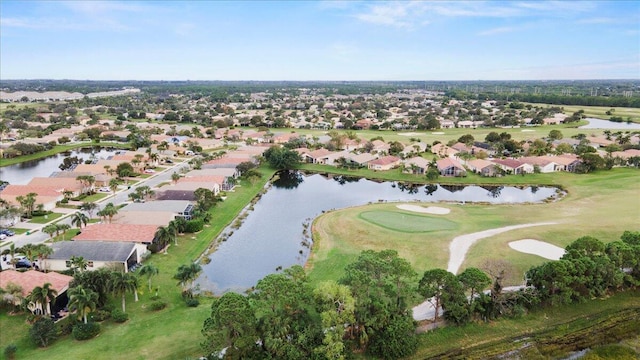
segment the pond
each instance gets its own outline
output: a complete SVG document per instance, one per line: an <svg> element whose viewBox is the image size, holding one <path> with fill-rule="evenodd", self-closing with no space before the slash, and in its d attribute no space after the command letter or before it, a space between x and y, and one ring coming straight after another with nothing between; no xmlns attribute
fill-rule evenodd
<svg viewBox="0 0 640 360"><path fill-rule="evenodd" d="M105 159L110 156L114 155L117 150L109 148L93 148L89 147L60 153L45 158L24 162L17 164L0 168L0 179L14 185L23 185L28 183L35 177L49 177L53 172L60 171L59 166L65 157L74 156L86 160L93 158L98 159Z"/></svg>
<svg viewBox="0 0 640 360"><path fill-rule="evenodd" d="M325 211L383 201L416 201L433 202L442 201L459 202L516 203L534 203L558 196L558 190L553 187L537 187L485 186L407 185L391 182L376 182L364 179L338 176L331 178L319 174L307 175L296 172L283 172L256 204L238 229L228 228L221 234L223 238L232 233L227 239L219 244L216 251L209 255L211 262L203 266L203 272L197 282L201 289L221 294L227 291L242 292L256 284L258 280L267 275L294 265L304 265L309 254L311 241L304 231L313 219Z"/></svg>
<svg viewBox="0 0 640 360"><path fill-rule="evenodd" d="M640 124L636 123L618 122L594 118L586 118L585 120L589 121L589 125L580 126L579 129L605 129L628 130L640 130Z"/></svg>

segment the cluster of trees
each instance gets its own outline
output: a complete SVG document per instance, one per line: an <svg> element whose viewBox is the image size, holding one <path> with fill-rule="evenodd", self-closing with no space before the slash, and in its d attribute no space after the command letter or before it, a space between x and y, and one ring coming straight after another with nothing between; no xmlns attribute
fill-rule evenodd
<svg viewBox="0 0 640 360"><path fill-rule="evenodd" d="M640 232L626 231L620 241L605 244L591 237L580 238L566 248L566 254L561 260L549 262L527 271L527 286L515 291L503 291L503 279L507 276L508 264L502 261L488 262L484 269L468 268L457 276L439 268L428 270L419 277L410 264L393 250L363 251L355 262L346 266L344 276L337 282L330 281L311 286L302 267L296 266L264 278L245 296L228 292L213 302L211 316L205 320L202 331L204 339L201 345L211 359L224 354L224 358L344 359L363 352L381 358L390 359L408 356L417 350L416 325L412 317L411 304L427 299L437 308L436 321L442 311L444 320L457 326L474 321L487 321L502 316L516 316L535 308L586 300L640 285Z"/></svg>
<svg viewBox="0 0 640 360"><path fill-rule="evenodd" d="M36 144L31 144L19 142L14 144L13 144L3 151L3 158L12 158L20 156L33 154L47 150L52 147L48 144L44 145Z"/></svg>

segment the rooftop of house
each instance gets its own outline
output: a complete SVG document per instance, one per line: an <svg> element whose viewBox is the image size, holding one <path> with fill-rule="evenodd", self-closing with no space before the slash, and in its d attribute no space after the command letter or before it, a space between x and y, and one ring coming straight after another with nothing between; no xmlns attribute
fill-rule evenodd
<svg viewBox="0 0 640 360"><path fill-rule="evenodd" d="M54 272L45 273L34 270L29 270L25 272L20 272L12 269L0 272L0 288L5 288L10 283L18 285L22 288L22 296L25 297L31 293L35 287L42 286L47 283L50 283L52 288L56 290L59 295L68 289L69 284L73 279L73 277Z"/></svg>
<svg viewBox="0 0 640 360"><path fill-rule="evenodd" d="M388 155L390 156L385 156L371 161L369 164L376 165L388 165L399 162L400 158L399 157Z"/></svg>
<svg viewBox="0 0 640 360"><path fill-rule="evenodd" d="M163 200L161 201L150 201L143 203L131 203L121 209L120 208L120 212L133 211L140 211L153 212L157 211L179 213L184 211L191 204L189 201L179 200Z"/></svg>
<svg viewBox="0 0 640 360"><path fill-rule="evenodd" d="M73 240L88 241L103 241L126 242L149 243L153 241L158 225L111 224L103 223L90 225L83 228L81 233L74 237Z"/></svg>
<svg viewBox="0 0 640 360"><path fill-rule="evenodd" d="M135 244L123 242L84 241L64 241L62 242L57 242L52 245L53 253L47 258L54 260L67 260L74 256L80 256L89 261L116 261L123 262L127 260L135 248Z"/></svg>

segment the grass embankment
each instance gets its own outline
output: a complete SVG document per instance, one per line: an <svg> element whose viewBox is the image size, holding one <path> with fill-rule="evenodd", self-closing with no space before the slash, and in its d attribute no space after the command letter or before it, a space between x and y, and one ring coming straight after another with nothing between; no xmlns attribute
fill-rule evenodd
<svg viewBox="0 0 640 360"><path fill-rule="evenodd" d="M451 210L449 215L427 215L398 209L394 203L374 204L328 212L316 219L313 225L314 237L314 249L312 257L308 264L312 281L335 280L342 277L344 266L354 261L362 250L369 249L375 250L394 249L411 263L419 274L434 267L446 268L449 258L449 244L455 236L506 226L542 222L556 222L557 224L513 230L479 241L471 247L460 270L470 266L480 267L487 259L506 259L510 265L508 283L515 285L521 284L524 272L532 266L540 265L547 260L537 256L518 252L508 246L509 242L521 239L536 239L554 244L563 248L577 238L588 235L596 237L605 242L616 241L625 230L637 231L640 218L638 207L638 195L640 191L639 173L637 169L620 168L586 175L570 174L539 174L556 176L554 183L567 189L568 193L562 200L550 203L509 205L465 204L438 204ZM417 223L406 229L401 229L403 217L407 221L412 218ZM370 212L387 213L384 217L378 216L376 222L366 217ZM444 219L449 222L447 226L440 224ZM516 175L515 179L528 179Z"/></svg>
<svg viewBox="0 0 640 360"><path fill-rule="evenodd" d="M537 310L521 317L510 319L501 319L487 324L481 323L457 327L451 326L438 329L419 335L420 346L417 352L409 359L486 359L511 352L509 358L537 359L545 359L561 357L569 352L607 343L615 342L640 334L640 291L635 290L618 294L605 300L596 299L581 303Z"/></svg>
<svg viewBox="0 0 640 360"><path fill-rule="evenodd" d="M131 145L127 143L105 142L86 142L84 143L80 143L68 145L56 145L51 149L33 154L25 155L7 159L0 159L0 167L9 166L28 161L36 160L57 154L63 152L79 148L100 147L108 147L124 149L129 149Z"/></svg>
<svg viewBox="0 0 640 360"><path fill-rule="evenodd" d="M125 324L116 324L110 321L103 322L100 336L87 341L77 341L68 336L58 340L45 349L36 348L31 342L28 336L29 326L25 321L25 315L11 316L4 313L0 315L0 350L14 342L18 348L16 358L36 358L45 357L50 360L83 359L171 359L195 358L201 355L200 343L202 339L200 333L204 320L210 316L210 299L202 297L200 306L196 308L187 307L181 297L179 287L173 277L179 266L194 261L208 248L212 241L263 188L268 179L273 175L274 171L269 169L261 169L263 176L262 180L254 184L244 181L222 202L218 204L211 210L212 218L211 225L199 233L180 236L177 246L170 246L167 254L154 254L144 263L152 263L160 269L160 274L152 279L153 288L157 287L160 298L167 303L167 308L154 313L148 309L156 290L148 291L146 278L140 282L140 301L135 303L131 294L127 295L127 312L131 317ZM111 303L115 308L120 308L120 299L113 299Z"/></svg>

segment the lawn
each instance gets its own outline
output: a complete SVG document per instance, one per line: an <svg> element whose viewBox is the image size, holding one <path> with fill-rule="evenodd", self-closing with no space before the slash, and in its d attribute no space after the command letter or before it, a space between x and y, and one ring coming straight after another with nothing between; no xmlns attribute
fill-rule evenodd
<svg viewBox="0 0 640 360"><path fill-rule="evenodd" d="M82 199L83 202L95 202L100 200L112 194L111 193L111 192L108 193L99 192L89 195Z"/></svg>
<svg viewBox="0 0 640 360"><path fill-rule="evenodd" d="M82 359L174 359L195 358L201 355L200 344L202 339L200 332L204 321L210 314L211 298L202 297L200 306L195 308L187 307L181 297L180 290L173 276L179 266L199 259L200 255L211 245L211 239L215 238L263 188L266 182L273 174L273 170L260 169L264 176L261 181L254 184L242 181L241 185L222 202L218 204L211 210L212 218L211 224L195 236L191 234L180 236L177 246L171 245L167 254L154 254L144 263L151 263L159 268L160 274L152 279L153 286L157 287L162 301L168 304L166 309L156 312L149 311L149 305L154 291L148 291L145 279L140 283L140 301L136 303L130 293L127 297L127 311L131 319L124 324L117 324L107 321L98 337L87 341L77 341L68 336L61 338L45 349L40 349L32 345L28 337L29 326L25 322L25 316L10 316L0 313L0 329L12 329L12 332L0 331L0 350L14 342L18 347L17 358L38 358L44 356L51 360ZM120 307L120 299L112 299L111 306Z"/></svg>
<svg viewBox="0 0 640 360"><path fill-rule="evenodd" d="M625 122L630 117L632 122L640 123L640 108L609 107L589 106L567 105L562 105L565 114L570 115L580 110L584 110L586 116L608 120L611 116L622 117ZM614 110L611 115L607 115L606 112L612 109Z"/></svg>
<svg viewBox="0 0 640 360"><path fill-rule="evenodd" d="M28 229L20 228L16 228L10 227L12 228L9 228L12 232L13 230L16 235L27 233L26 232L30 230Z"/></svg>
<svg viewBox="0 0 640 360"><path fill-rule="evenodd" d="M477 242L470 249L461 270L470 266L480 267L488 259L506 259L510 265L508 282L515 285L521 284L524 272L532 266L538 265L547 260L537 256L518 252L508 246L508 242L523 239L538 239L562 247L582 236L589 235L594 236L605 242L616 241L625 230L639 231L640 211L638 207L638 195L640 191L639 173L637 169L616 169L587 175L567 174L558 174L558 183L568 190L568 195L562 200L550 203L519 205L480 205L438 204L451 209L451 213L443 216L422 216L397 209L395 204L374 204L328 212L316 219L313 225L314 241L314 251L308 266L312 281L335 280L339 278L345 265L355 260L360 251L367 249L380 250L389 248L397 250L401 256L409 260L419 273L434 267L446 268L449 257L449 243L456 236L505 226L541 222L557 222L555 225L532 227L509 231ZM434 220L447 220L438 231L428 231L430 222ZM406 228L401 227L402 222L411 220L417 222Z"/></svg>
<svg viewBox="0 0 640 360"><path fill-rule="evenodd" d="M45 224L52 221L57 219L66 214L60 213L48 213L50 214L39 216L33 216L31 220L29 220L30 223L43 224Z"/></svg>

